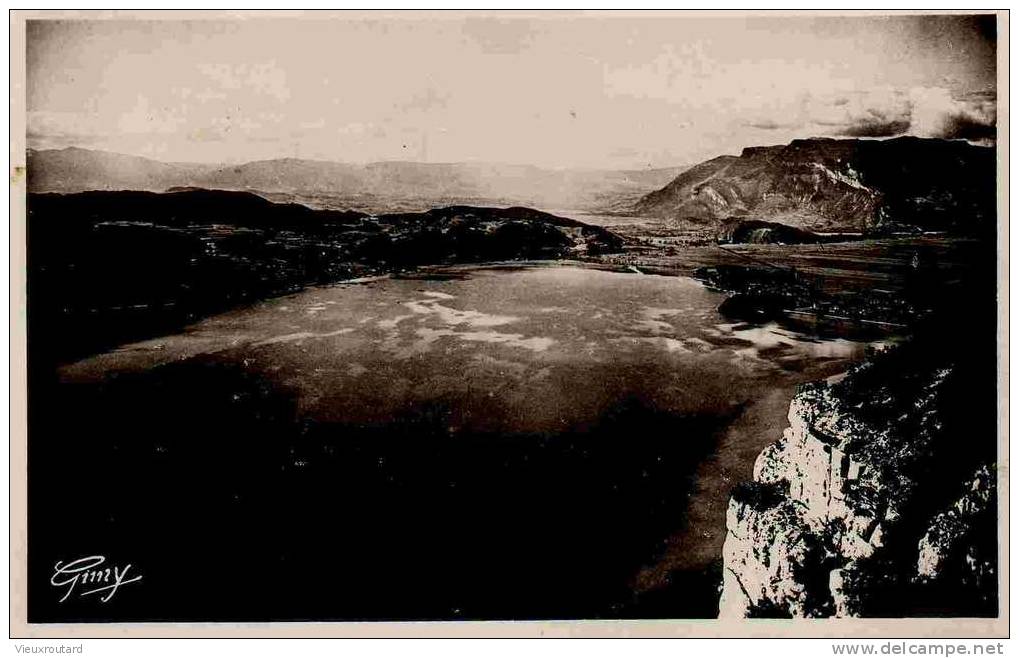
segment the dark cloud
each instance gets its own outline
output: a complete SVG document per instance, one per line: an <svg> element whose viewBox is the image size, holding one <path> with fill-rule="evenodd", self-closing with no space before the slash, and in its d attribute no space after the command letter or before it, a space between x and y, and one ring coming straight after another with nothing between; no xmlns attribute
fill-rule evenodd
<svg viewBox="0 0 1019 658"><path fill-rule="evenodd" d="M994 90L984 90L955 95L943 88L915 88L908 91L899 91L889 96L869 98L857 103L841 104L837 98L830 102L830 107L838 107L844 112L841 118L826 116L814 120L815 124L830 127L832 135L850 137L890 137L907 134L946 139L962 139L983 144L992 143L996 137L996 94Z"/></svg>
<svg viewBox="0 0 1019 658"><path fill-rule="evenodd" d="M840 126L836 133L843 136L858 137L888 137L900 135L905 133L911 128L911 106L907 105L896 109L870 107L862 114L852 117Z"/></svg>
<svg viewBox="0 0 1019 658"><path fill-rule="evenodd" d="M982 90L968 92L962 95L962 98L966 100L979 101L985 101L994 102L996 99L996 91L992 89Z"/></svg>
<svg viewBox="0 0 1019 658"><path fill-rule="evenodd" d="M868 117L842 127L834 133L839 136L858 137L890 137L904 134L910 129L910 121L897 119L884 120Z"/></svg>
<svg viewBox="0 0 1019 658"><path fill-rule="evenodd" d="M995 140L997 132L995 122L988 123L980 120L979 118L964 114L956 114L946 119L942 137L946 139L964 139L976 142L987 142Z"/></svg>

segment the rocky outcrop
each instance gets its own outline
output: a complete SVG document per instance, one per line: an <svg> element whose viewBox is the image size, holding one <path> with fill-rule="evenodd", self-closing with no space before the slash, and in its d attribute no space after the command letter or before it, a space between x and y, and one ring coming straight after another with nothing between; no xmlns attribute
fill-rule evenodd
<svg viewBox="0 0 1019 658"><path fill-rule="evenodd" d="M981 466L976 472L966 488L965 493L946 510L936 516L918 546L917 579L921 581L936 581L945 570L953 555L961 549L969 549L965 544L971 529L994 503L993 496L995 490L992 471L986 466ZM977 577L989 575L989 564L978 564L978 558L972 554L968 553L965 560L974 568Z"/></svg>
<svg viewBox="0 0 1019 658"><path fill-rule="evenodd" d="M822 236L812 232L796 228L779 223L748 219L734 219L725 221L718 232L717 239L719 243L744 244L811 244L822 242Z"/></svg>
<svg viewBox="0 0 1019 658"><path fill-rule="evenodd" d="M887 140L797 139L787 145L745 148L739 157L722 156L690 168L661 189L646 195L636 204L637 213L669 220L699 224L714 224L726 218L751 216L800 228L827 231L893 231L911 227L929 230L979 231L983 227L993 227L995 196L995 150L963 142L905 137Z"/></svg>
<svg viewBox="0 0 1019 658"><path fill-rule="evenodd" d="M783 438L765 448L756 460L752 482L736 488L726 514L728 533L723 548L724 584L720 605L720 617L790 616L795 617L861 616L907 616L932 612L956 615L994 614L996 598L996 496L993 459L994 438L957 434L960 375L954 367L925 367L906 346L875 357L838 383L805 386L792 401Z"/></svg>

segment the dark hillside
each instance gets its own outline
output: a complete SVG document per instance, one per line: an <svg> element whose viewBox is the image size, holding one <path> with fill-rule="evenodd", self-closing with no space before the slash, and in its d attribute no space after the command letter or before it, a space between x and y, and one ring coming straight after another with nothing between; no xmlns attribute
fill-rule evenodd
<svg viewBox="0 0 1019 658"><path fill-rule="evenodd" d="M105 348L155 332L166 331L236 305L354 277L398 271L422 265L503 260L559 258L620 249L620 239L606 230L527 208L494 209L456 206L419 213L374 216L352 211L315 210L296 204L274 204L252 193L190 190L163 194L147 192L88 192L70 195L28 195L30 343L51 358L61 359Z"/></svg>

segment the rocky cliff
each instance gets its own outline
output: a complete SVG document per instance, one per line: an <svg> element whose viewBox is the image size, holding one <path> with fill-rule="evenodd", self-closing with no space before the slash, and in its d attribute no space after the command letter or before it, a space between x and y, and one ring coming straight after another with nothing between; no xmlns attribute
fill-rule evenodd
<svg viewBox="0 0 1019 658"><path fill-rule="evenodd" d="M838 382L807 385L793 398L784 435L758 455L752 481L735 489L727 511L727 536L723 547L724 585L720 605L720 617L916 616L920 615L989 616L996 614L997 582L995 448L993 388L987 369L931 351L921 340L877 354Z"/></svg>
<svg viewBox="0 0 1019 658"><path fill-rule="evenodd" d="M670 220L698 224L715 224L726 217L777 221L791 226L824 231L894 230L909 226L923 229L972 231L993 223L995 196L995 150L958 141L904 137L889 140L827 139L801 139L785 145L745 148L740 156L722 156L690 168L661 189L644 196L634 208L638 213Z"/></svg>

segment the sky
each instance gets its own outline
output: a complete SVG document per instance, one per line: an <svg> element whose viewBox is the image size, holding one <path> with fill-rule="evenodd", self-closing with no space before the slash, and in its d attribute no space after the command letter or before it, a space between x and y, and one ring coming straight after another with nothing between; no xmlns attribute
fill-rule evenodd
<svg viewBox="0 0 1019 658"><path fill-rule="evenodd" d="M30 20L26 35L28 145L32 148L84 147L183 162L236 162L285 157L357 162L404 160L428 162L478 161L532 164L545 167L640 168L687 165L754 145L777 144L812 136L879 138L905 134L992 143L996 132L994 17L938 16L771 16L439 14L432 18L400 16L210 20Z"/></svg>

